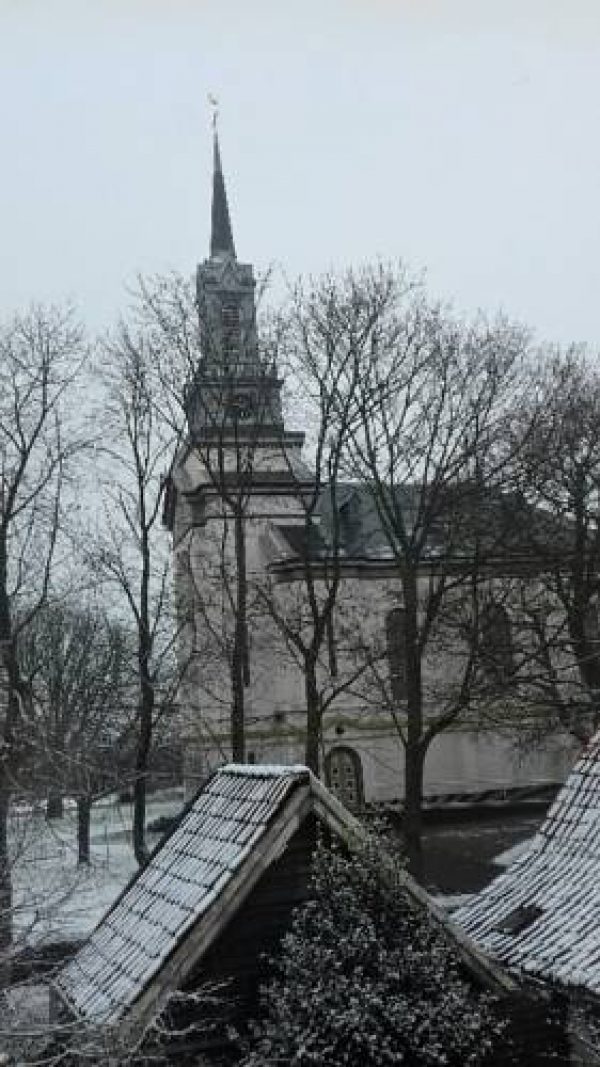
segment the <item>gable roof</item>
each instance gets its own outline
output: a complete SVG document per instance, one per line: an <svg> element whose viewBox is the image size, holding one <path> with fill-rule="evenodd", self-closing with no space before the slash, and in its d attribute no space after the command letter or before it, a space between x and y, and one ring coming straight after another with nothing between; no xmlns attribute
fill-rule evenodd
<svg viewBox="0 0 600 1067"><path fill-rule="evenodd" d="M600 735L599 731L583 752L526 853L473 899L453 913L453 918L482 949L515 971L579 988L600 996Z"/></svg>
<svg viewBox="0 0 600 1067"><path fill-rule="evenodd" d="M216 771L185 810L177 826L158 846L146 867L137 873L78 953L57 975L52 986L72 1015L93 1026L112 1026L127 1020L143 1027L160 1011L171 991L181 984L225 928L267 869L278 859L308 814L312 813L336 835L351 845L367 838L367 831L305 767L231 765ZM462 960L483 983L505 990L513 988L510 980L496 970L406 874L405 891L418 905L427 907L440 924L447 927Z"/></svg>
<svg viewBox="0 0 600 1067"><path fill-rule="evenodd" d="M231 765L216 773L190 804L176 827L155 851L148 865L137 873L75 957L60 972L54 985L73 1012L95 1023L114 1023L131 1007L141 991L158 972L189 929L211 910L211 906L229 887L256 845L262 840L283 802L301 785L306 784L308 773L304 767L274 768Z"/></svg>

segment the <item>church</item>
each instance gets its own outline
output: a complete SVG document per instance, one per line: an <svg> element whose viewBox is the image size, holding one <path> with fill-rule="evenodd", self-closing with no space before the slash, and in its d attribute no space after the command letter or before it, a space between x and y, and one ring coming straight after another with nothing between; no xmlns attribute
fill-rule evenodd
<svg viewBox="0 0 600 1067"><path fill-rule="evenodd" d="M351 481L339 485L334 499L315 484L302 427L292 425L292 411L284 411L280 369L261 347L257 329L256 284L253 267L237 258L216 129L209 256L197 267L197 300L203 356L185 393L186 437L177 452L167 487L164 518L173 540L175 596L179 621L179 658L184 680L180 696L186 785L191 795L217 767L231 761L287 766L309 762L348 808L402 802L405 785L402 656L402 602L397 567L382 538L368 487ZM423 793L427 801L519 795L519 791L563 783L577 747L566 737L553 735L523 752L515 743L514 729L486 728L467 714L433 738L424 763ZM452 657L446 650L424 664L427 675L425 714L453 673ZM334 528L342 539L332 578L330 545ZM335 585L335 612L324 610ZM411 509L409 486L401 505ZM312 745L312 758L307 760L307 738Z"/></svg>

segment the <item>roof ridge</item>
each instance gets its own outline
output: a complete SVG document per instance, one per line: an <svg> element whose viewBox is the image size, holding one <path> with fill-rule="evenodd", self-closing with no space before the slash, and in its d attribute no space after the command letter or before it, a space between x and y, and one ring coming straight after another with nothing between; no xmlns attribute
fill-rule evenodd
<svg viewBox="0 0 600 1067"><path fill-rule="evenodd" d="M259 764L231 763L218 768L216 772L217 775L226 774L253 777L299 777L312 774L306 765L298 764L285 765L283 764Z"/></svg>

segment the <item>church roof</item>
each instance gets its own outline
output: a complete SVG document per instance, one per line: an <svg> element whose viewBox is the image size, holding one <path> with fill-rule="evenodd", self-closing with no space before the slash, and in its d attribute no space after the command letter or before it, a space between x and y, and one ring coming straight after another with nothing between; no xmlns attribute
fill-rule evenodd
<svg viewBox="0 0 600 1067"><path fill-rule="evenodd" d="M586 747L526 853L473 899L453 913L453 917L485 952L515 971L574 987L579 987L600 996L600 731Z"/></svg>
<svg viewBox="0 0 600 1067"><path fill-rule="evenodd" d="M303 559L308 554L311 559L323 558L327 553L328 547L319 527L313 523L308 526L304 523L289 524L276 523L276 531L283 537L285 542L295 557Z"/></svg>
<svg viewBox="0 0 600 1067"><path fill-rule="evenodd" d="M178 824L156 849L147 865L136 874L78 953L54 978L53 988L71 1015L89 1025L106 1027L138 1019L136 1025L145 1025L162 1007L172 990L181 987L244 903L264 873L277 861L302 823L311 814L349 845L365 840L368 832L304 766L252 766L231 764L214 773L185 810ZM447 929L459 954L477 978L500 989L507 987L507 979L493 968L407 874L403 883L406 893L418 906L427 907L439 923Z"/></svg>
<svg viewBox="0 0 600 1067"><path fill-rule="evenodd" d="M336 485L334 494L329 487L323 489L311 524L319 533L311 536L308 543L315 561L332 552L337 532L341 560L350 562L381 563L395 560L389 539L402 525L408 542L419 546L419 556L423 561L444 558L459 563L472 558L473 545L486 552L488 559L507 562L539 561L555 553L564 556L569 546L569 530L549 516L512 495L487 490L482 493L473 485L442 488L412 484L399 485L388 491L389 535L386 531L376 497L380 490L366 482L342 482ZM297 526L290 538L288 526L278 525L277 529L290 544L289 561L278 560L276 566L283 567L304 555L306 548L306 537L301 547Z"/></svg>

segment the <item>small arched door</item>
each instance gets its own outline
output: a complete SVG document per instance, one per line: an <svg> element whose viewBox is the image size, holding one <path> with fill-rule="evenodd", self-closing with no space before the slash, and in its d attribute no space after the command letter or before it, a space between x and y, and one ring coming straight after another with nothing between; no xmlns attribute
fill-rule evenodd
<svg viewBox="0 0 600 1067"><path fill-rule="evenodd" d="M332 749L327 755L325 761L325 776L327 785L340 802L352 812L362 808L364 799L362 765L359 757L356 751L346 746L339 746Z"/></svg>

